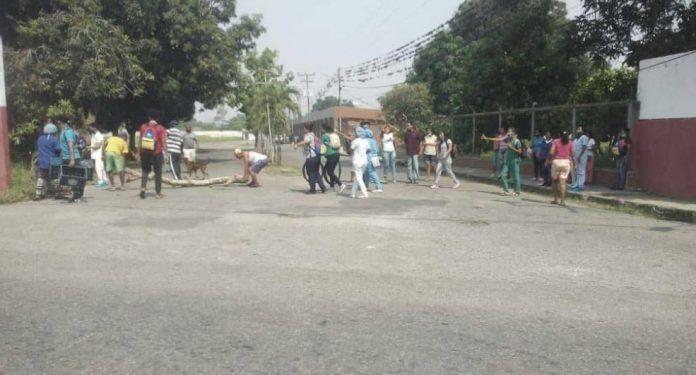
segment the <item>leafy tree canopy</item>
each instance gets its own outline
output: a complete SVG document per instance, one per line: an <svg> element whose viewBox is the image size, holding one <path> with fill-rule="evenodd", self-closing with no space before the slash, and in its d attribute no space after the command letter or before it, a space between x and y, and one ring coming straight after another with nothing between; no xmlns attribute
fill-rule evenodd
<svg viewBox="0 0 696 375"><path fill-rule="evenodd" d="M336 96L327 96L317 100L312 107L312 112L321 111L333 107L339 106L339 100ZM354 103L350 100L342 99L340 102L340 106L351 107L355 107Z"/></svg>
<svg viewBox="0 0 696 375"><path fill-rule="evenodd" d="M421 128L432 124L435 118L431 108L432 99L427 85L423 83L417 83L415 84L405 84L397 86L378 99L382 108L382 112L387 122L403 128L408 121Z"/></svg>
<svg viewBox="0 0 696 375"><path fill-rule="evenodd" d="M576 20L578 44L590 52L596 60L602 62L608 59L624 58L630 66L637 66L639 60L696 49L696 2L687 0L665 0L661 1L647 0L622 1L608 0L584 0L585 13Z"/></svg>
<svg viewBox="0 0 696 375"><path fill-rule="evenodd" d="M433 108L436 113L450 114L475 110L493 110L499 107L527 107L534 101L541 105L568 101L575 82L585 69L587 62L579 52L569 48L569 34L572 30L566 18L565 2L555 0L470 0L461 4L448 29L438 34L430 44L419 53L414 63L414 72L409 78L409 82L422 82L427 84L433 96Z"/></svg>
<svg viewBox="0 0 696 375"><path fill-rule="evenodd" d="M0 26L7 42L8 98L12 125L19 127L40 123L50 105L61 100L68 100L84 115L93 114L98 124L113 128L122 121L133 127L145 118L154 109L162 121L190 118L194 112L194 104L197 100L210 109L228 100L237 98L245 53L253 48L255 40L263 30L259 17L235 16L235 0L5 0L0 12Z"/></svg>

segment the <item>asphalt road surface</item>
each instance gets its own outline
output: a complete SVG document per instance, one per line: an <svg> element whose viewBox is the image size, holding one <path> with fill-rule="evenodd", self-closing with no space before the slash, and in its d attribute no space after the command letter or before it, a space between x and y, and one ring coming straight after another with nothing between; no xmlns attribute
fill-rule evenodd
<svg viewBox="0 0 696 375"><path fill-rule="evenodd" d="M0 374L462 374L473 373L546 374L696 374L696 226L662 221L577 205L564 208L549 205L547 196L524 195L520 198L501 197L495 187L464 181L460 189L430 190L427 185L387 184L384 193L361 201L334 193L307 196L305 181L300 176L263 174L260 190L240 186L164 189L165 199L139 199L136 182L125 192L110 192L87 188L88 203L70 205L56 200L0 206ZM212 159L212 176L240 174L227 143L212 143L199 157ZM301 160L297 152L285 151L283 160L298 167Z"/></svg>

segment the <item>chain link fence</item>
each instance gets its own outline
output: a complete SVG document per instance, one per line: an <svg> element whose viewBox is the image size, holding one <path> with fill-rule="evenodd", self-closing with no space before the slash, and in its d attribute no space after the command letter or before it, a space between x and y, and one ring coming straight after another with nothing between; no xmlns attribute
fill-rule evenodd
<svg viewBox="0 0 696 375"><path fill-rule="evenodd" d="M608 156L608 143L611 137L626 127L631 128L636 120L639 108L639 103L634 101L619 101L583 104L571 104L565 105L501 110L492 112L462 114L450 117L450 132L461 153L473 156L485 157L491 152L492 146L490 142L480 140L482 134L491 137L495 136L499 129L514 127L525 145L529 145L535 131L550 132L555 136L563 130L574 132L578 126L582 126L587 131L591 132L597 142L606 144L598 150L599 157Z"/></svg>

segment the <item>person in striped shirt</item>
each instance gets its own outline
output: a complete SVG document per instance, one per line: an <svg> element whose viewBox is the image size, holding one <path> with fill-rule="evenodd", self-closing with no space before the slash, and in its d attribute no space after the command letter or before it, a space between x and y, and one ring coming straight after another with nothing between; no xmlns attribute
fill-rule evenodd
<svg viewBox="0 0 696 375"><path fill-rule="evenodd" d="M169 127L167 131L167 152L171 170L177 180L181 178L181 170L180 166L183 147L183 133L177 128L178 122L174 120L169 123Z"/></svg>

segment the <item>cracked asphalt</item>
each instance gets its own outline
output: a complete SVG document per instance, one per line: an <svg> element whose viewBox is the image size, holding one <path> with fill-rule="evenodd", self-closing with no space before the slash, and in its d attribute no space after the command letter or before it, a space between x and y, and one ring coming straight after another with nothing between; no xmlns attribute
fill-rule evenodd
<svg viewBox="0 0 696 375"><path fill-rule="evenodd" d="M696 226L664 221L572 204L567 209L549 205L547 197L525 194L521 198L501 197L497 188L464 180L461 188L432 190L425 185L386 184L384 193L361 201L333 193L306 196L304 179L287 173L262 174L260 190L240 186L164 189L165 198L139 200L136 182L124 193L87 188L87 203L72 205L56 201L31 202L0 207L0 374L468 374L696 374ZM201 155L211 157L211 176L240 174L229 143L208 143ZM284 148L284 163L300 167L299 152Z"/></svg>

